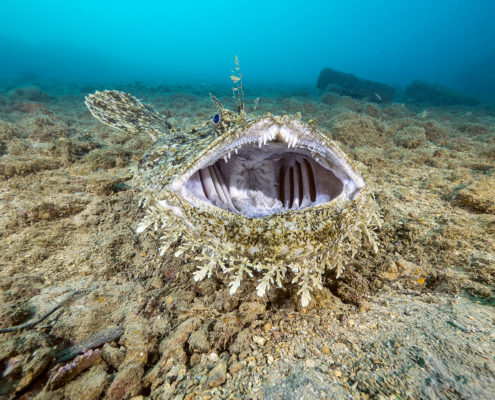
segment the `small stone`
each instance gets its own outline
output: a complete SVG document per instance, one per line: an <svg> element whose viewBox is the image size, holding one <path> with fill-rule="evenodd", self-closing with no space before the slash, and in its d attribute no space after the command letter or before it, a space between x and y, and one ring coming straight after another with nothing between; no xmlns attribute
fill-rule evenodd
<svg viewBox="0 0 495 400"><path fill-rule="evenodd" d="M330 352L330 348L326 346L322 347L322 352L325 354L329 354Z"/></svg>
<svg viewBox="0 0 495 400"><path fill-rule="evenodd" d="M76 380L67 384L64 391L65 397L70 399L93 400L99 399L106 385L108 376L104 369L103 363L92 368Z"/></svg>
<svg viewBox="0 0 495 400"><path fill-rule="evenodd" d="M143 383L144 368L139 362L126 365L122 370L119 370L107 392L107 399L117 399L128 398L137 395L141 391Z"/></svg>
<svg viewBox="0 0 495 400"><path fill-rule="evenodd" d="M150 283L150 286L155 289L160 289L162 288L164 284L162 280L160 278L156 277L152 279Z"/></svg>
<svg viewBox="0 0 495 400"><path fill-rule="evenodd" d="M363 300L360 304L359 307L358 312L362 313L370 310L370 304L367 302Z"/></svg>
<svg viewBox="0 0 495 400"><path fill-rule="evenodd" d="M124 351L120 350L120 349L110 345L107 342L102 349L102 357L106 364L107 364L117 371L120 366L124 360L125 355Z"/></svg>
<svg viewBox="0 0 495 400"><path fill-rule="evenodd" d="M242 323L250 322L255 321L258 317L258 315L265 313L267 307L263 304L258 302L243 302L239 307L239 317Z"/></svg>
<svg viewBox="0 0 495 400"><path fill-rule="evenodd" d="M185 372L185 368L183 364L176 364L172 366L172 367L166 375L165 378L166 381L171 384L175 382L179 382L183 379Z"/></svg>
<svg viewBox="0 0 495 400"><path fill-rule="evenodd" d="M264 330L267 332L269 332L271 329L272 328L272 324L270 323L266 323L264 326Z"/></svg>
<svg viewBox="0 0 495 400"><path fill-rule="evenodd" d="M399 270L403 271L407 269L408 269L408 263L405 259L401 258L400 258L396 261L396 265L399 269Z"/></svg>
<svg viewBox="0 0 495 400"><path fill-rule="evenodd" d="M334 370L334 375L337 377L341 377L342 375L342 371L338 370Z"/></svg>
<svg viewBox="0 0 495 400"><path fill-rule="evenodd" d="M212 363L216 362L219 358L217 354L218 353L213 352L208 355L208 361Z"/></svg>
<svg viewBox="0 0 495 400"><path fill-rule="evenodd" d="M101 350L98 349L94 350L89 350L73 359L70 363L52 371L52 373L48 381L47 386L50 390L53 390L63 386L68 382L86 370L90 368L101 359Z"/></svg>
<svg viewBox="0 0 495 400"><path fill-rule="evenodd" d="M215 367L209 372L208 377L208 383L209 387L216 387L221 385L225 382L226 378L227 366L225 362L223 361L219 361Z"/></svg>
<svg viewBox="0 0 495 400"><path fill-rule="evenodd" d="M310 368L314 368L316 364L314 360L310 359L306 360L305 363L306 367Z"/></svg>
<svg viewBox="0 0 495 400"><path fill-rule="evenodd" d="M208 351L210 347L206 333L204 329L200 329L192 333L189 338L188 341L190 351L194 352L195 351L200 353L204 353Z"/></svg>
<svg viewBox="0 0 495 400"><path fill-rule="evenodd" d="M201 358L200 354L196 353L194 353L190 358L189 362L191 367L193 367L197 365L201 362Z"/></svg>
<svg viewBox="0 0 495 400"><path fill-rule="evenodd" d="M252 357L248 357L246 360L248 363L248 368L253 369L256 365L256 358L251 356Z"/></svg>
<svg viewBox="0 0 495 400"><path fill-rule="evenodd" d="M294 353L295 357L301 359L305 358L306 354L306 350L304 346L300 344L296 346Z"/></svg>
<svg viewBox="0 0 495 400"><path fill-rule="evenodd" d="M268 355L267 360L268 364L271 365L273 364L274 360L273 356L272 355Z"/></svg>
<svg viewBox="0 0 495 400"><path fill-rule="evenodd" d="M263 337L255 335L252 338L253 342L260 346L260 347L264 346L264 345L266 341Z"/></svg>
<svg viewBox="0 0 495 400"><path fill-rule="evenodd" d="M19 391L25 388L47 367L50 362L53 355L53 350L49 348L44 348L36 350L33 354L31 359L28 363L22 366L22 377L20 381L17 386L16 390Z"/></svg>
<svg viewBox="0 0 495 400"><path fill-rule="evenodd" d="M231 364L229 368L229 371L232 375L240 371L243 367L243 363L241 362L235 362Z"/></svg>

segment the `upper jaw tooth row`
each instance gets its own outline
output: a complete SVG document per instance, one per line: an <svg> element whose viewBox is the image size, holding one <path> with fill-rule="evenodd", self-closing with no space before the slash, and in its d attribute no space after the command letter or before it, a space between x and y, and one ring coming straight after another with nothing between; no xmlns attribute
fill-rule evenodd
<svg viewBox="0 0 495 400"><path fill-rule="evenodd" d="M245 144L250 143L257 143L260 148L268 142L273 140L279 135L287 145L289 147L287 148L296 147L300 141L300 139L296 132L293 131L284 126L280 127L277 125L272 125L270 128L263 130L262 134L257 136L250 136L237 140L229 146L229 150L222 156L225 162L226 162L231 158L232 150L237 154L239 149Z"/></svg>

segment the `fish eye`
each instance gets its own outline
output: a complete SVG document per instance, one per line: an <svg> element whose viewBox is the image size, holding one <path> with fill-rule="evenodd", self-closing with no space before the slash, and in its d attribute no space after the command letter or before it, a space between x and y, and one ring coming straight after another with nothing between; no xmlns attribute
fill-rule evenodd
<svg viewBox="0 0 495 400"><path fill-rule="evenodd" d="M218 113L215 113L213 117L213 121L214 123L218 123L220 119L220 117Z"/></svg>

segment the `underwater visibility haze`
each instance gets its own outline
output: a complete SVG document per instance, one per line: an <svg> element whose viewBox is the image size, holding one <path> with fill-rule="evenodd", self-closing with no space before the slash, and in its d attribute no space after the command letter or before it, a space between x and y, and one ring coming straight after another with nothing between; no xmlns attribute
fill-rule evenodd
<svg viewBox="0 0 495 400"><path fill-rule="evenodd" d="M487 0L349 1L51 1L1 1L0 6L0 399L326 399L493 399L495 376L495 2Z"/></svg>
<svg viewBox="0 0 495 400"><path fill-rule="evenodd" d="M344 1L252 1L248 2L208 1L94 1L21 1L3 2L1 6L0 47L3 61L0 66L0 75L14 75L20 71L35 72L48 77L95 81L135 80L159 82L224 81L231 68L233 54L240 57L246 82L312 85L322 67L327 66L365 78L403 86L417 79L488 95L487 84L493 89L495 48L494 3L488 0L472 1L463 0L375 1L358 0Z"/></svg>

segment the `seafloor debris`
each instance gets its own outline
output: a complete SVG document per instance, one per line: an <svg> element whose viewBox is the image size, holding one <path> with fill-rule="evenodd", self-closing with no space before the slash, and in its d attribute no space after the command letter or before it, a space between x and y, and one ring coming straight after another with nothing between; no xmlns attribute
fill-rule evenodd
<svg viewBox="0 0 495 400"><path fill-rule="evenodd" d="M103 331L99 332L85 340L60 352L56 355L58 362L63 362L69 360L78 354L99 346L107 342L117 339L122 335L124 331L122 327L114 327Z"/></svg>
<svg viewBox="0 0 495 400"><path fill-rule="evenodd" d="M48 388L53 389L60 387L68 382L81 373L95 364L97 360L101 359L101 350L98 349L94 350L88 350L83 354L75 358L72 362L61 367L56 370L49 379L47 384Z"/></svg>
<svg viewBox="0 0 495 400"><path fill-rule="evenodd" d="M319 76L317 83L317 87L322 90L326 89L340 94L357 98L367 98L371 101L379 103L389 103L392 99L395 93L395 89L388 85L381 83L359 78L352 74L342 72L329 68L323 68Z"/></svg>

